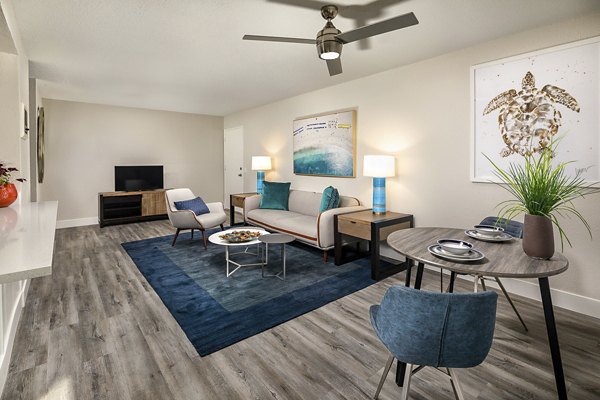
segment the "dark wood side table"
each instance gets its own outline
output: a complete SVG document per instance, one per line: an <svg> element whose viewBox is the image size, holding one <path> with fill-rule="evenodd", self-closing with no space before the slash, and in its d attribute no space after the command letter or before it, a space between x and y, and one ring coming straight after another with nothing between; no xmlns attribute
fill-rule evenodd
<svg viewBox="0 0 600 400"><path fill-rule="evenodd" d="M235 207L242 208L242 214L244 211L244 203L246 198L253 196L257 194L256 192L252 192L248 193L230 194L230 225L234 227L235 221Z"/></svg>
<svg viewBox="0 0 600 400"><path fill-rule="evenodd" d="M354 257L349 259L344 257L344 246L347 242L348 236L354 238L361 239L369 242L369 249L371 261L372 279L377 280L387 277L405 269L404 263L381 270L380 249L381 241L386 239L391 233L399 230L413 227L414 223L413 215L391 212L389 211L382 215L375 215L370 208L369 210L334 215L334 241L335 265L340 265L344 263L363 256L364 255L358 254Z"/></svg>

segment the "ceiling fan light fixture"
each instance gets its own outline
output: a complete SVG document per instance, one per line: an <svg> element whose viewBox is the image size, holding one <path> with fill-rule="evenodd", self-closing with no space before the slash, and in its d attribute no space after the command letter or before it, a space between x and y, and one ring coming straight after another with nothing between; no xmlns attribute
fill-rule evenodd
<svg viewBox="0 0 600 400"><path fill-rule="evenodd" d="M321 53L319 57L324 60L333 60L339 58L340 54L334 51L329 52Z"/></svg>

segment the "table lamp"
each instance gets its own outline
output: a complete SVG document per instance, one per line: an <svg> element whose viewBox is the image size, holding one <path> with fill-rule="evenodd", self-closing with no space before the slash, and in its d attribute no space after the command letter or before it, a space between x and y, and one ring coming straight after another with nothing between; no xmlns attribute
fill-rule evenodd
<svg viewBox="0 0 600 400"><path fill-rule="evenodd" d="M263 185L265 178L265 171L272 170L271 161L271 157L267 156L252 156L252 170L257 171L257 178L256 189L257 193L262 194L263 192Z"/></svg>
<svg viewBox="0 0 600 400"><path fill-rule="evenodd" d="M366 176L373 177L373 206L372 210L374 215L381 215L386 213L386 177L393 177L395 174L395 160L393 156L385 155L364 155L363 175Z"/></svg>

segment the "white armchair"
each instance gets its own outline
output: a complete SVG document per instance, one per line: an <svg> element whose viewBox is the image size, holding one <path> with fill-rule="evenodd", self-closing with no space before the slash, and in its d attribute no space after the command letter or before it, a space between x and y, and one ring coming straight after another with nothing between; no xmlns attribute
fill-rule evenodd
<svg viewBox="0 0 600 400"><path fill-rule="evenodd" d="M190 200L196 197L189 188L181 188L177 189L165 190L165 197L167 205L167 211L168 217L174 228L177 228L172 244L174 246L180 231L190 229L193 240L194 229L202 232L204 247L207 248L206 230L218 226L223 230L223 224L227 219L222 202L215 202L206 204L210 211L209 213L196 216L192 210L177 210L174 203L178 201Z"/></svg>

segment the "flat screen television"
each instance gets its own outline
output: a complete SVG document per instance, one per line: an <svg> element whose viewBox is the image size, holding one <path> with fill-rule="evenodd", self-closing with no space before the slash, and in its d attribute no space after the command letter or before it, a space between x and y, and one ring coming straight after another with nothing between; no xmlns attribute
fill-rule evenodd
<svg viewBox="0 0 600 400"><path fill-rule="evenodd" d="M150 165L148 166L115 166L115 191L134 191L149 190L162 189L164 184L163 181L163 165Z"/></svg>

